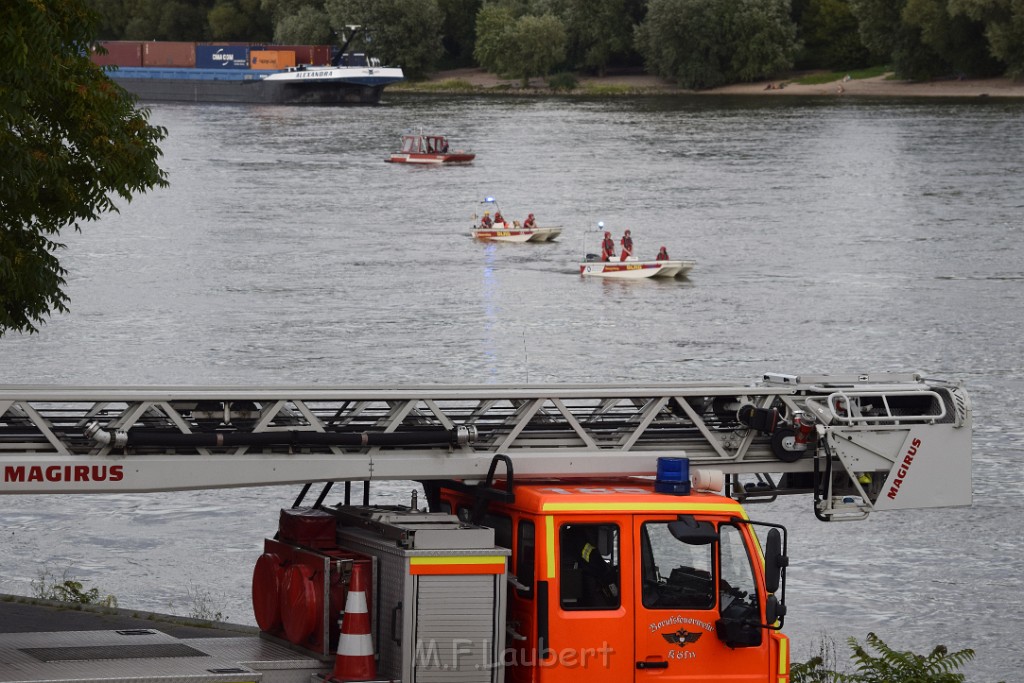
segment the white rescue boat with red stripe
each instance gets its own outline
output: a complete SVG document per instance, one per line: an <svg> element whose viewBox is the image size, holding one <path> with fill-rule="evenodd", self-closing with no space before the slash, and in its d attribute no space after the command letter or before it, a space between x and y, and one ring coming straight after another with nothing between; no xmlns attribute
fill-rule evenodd
<svg viewBox="0 0 1024 683"><path fill-rule="evenodd" d="M586 276L621 279L668 278L685 277L696 264L694 260L639 260L632 258L625 261L601 261L597 255L589 254L586 260L579 264L581 276Z"/></svg>
<svg viewBox="0 0 1024 683"><path fill-rule="evenodd" d="M484 211L483 215L473 227L471 233L474 238L483 240L518 243L531 242L545 242L555 240L562 232L562 227L541 227L537 225L532 213L521 223L517 220L510 222L504 218L493 197L487 197L483 203L491 207Z"/></svg>
<svg viewBox="0 0 1024 683"><path fill-rule="evenodd" d="M604 223L599 221L597 233L604 232L604 239L600 242L602 254L587 253L584 259L579 265L580 275L584 276L620 279L671 278L685 277L696 264L694 260L670 259L666 247L662 246L655 259L641 260L633 255L633 242L630 230L626 230L620 242L622 255L616 253L615 242L610 231L605 231Z"/></svg>

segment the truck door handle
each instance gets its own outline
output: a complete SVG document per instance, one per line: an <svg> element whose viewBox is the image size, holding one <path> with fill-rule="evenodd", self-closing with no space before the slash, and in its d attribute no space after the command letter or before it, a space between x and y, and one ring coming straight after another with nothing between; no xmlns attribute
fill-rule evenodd
<svg viewBox="0 0 1024 683"><path fill-rule="evenodd" d="M636 669L668 669L668 661L636 661Z"/></svg>

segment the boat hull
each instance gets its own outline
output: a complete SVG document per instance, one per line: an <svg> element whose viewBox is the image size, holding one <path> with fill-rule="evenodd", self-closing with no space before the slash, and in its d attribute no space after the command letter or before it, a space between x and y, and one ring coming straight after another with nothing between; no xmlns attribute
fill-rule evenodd
<svg viewBox="0 0 1024 683"><path fill-rule="evenodd" d="M393 153L387 161L393 163L418 164L425 165L438 165L467 164L472 162L475 158L475 154L466 153L431 154L411 153Z"/></svg>
<svg viewBox="0 0 1024 683"><path fill-rule="evenodd" d="M536 228L532 229L512 228L474 228L471 235L477 239L494 241L520 243L531 242L545 242L555 240L561 233L561 228Z"/></svg>
<svg viewBox="0 0 1024 683"><path fill-rule="evenodd" d="M385 86L402 80L400 69L376 69L377 72L392 71L396 73L367 75L368 69L330 67L314 70L279 72L265 72L245 70L228 73L209 69L159 68L143 68L121 68L108 74L120 85L142 101L157 101L207 103L315 105L350 105L379 103Z"/></svg>
<svg viewBox="0 0 1024 683"><path fill-rule="evenodd" d="M692 268L696 265L696 261L682 260L670 260L666 261L587 261L579 263L580 275L586 277L598 277L612 279L627 279L632 280L654 278L674 278L686 276Z"/></svg>

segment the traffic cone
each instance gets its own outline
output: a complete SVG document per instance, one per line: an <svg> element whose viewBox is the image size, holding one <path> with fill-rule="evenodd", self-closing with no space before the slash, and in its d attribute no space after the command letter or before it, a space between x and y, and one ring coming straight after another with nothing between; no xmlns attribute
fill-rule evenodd
<svg viewBox="0 0 1024 683"><path fill-rule="evenodd" d="M360 562L354 563L347 595L338 644L335 666L331 677L331 681L364 681L376 678L376 666L370 629L370 619L368 611L366 565Z"/></svg>

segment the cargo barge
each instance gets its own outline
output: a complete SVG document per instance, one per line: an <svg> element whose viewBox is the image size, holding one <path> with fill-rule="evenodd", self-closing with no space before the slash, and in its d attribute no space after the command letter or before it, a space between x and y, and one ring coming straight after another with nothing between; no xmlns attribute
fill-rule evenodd
<svg viewBox="0 0 1024 683"><path fill-rule="evenodd" d="M315 105L379 104L385 86L405 80L402 68L382 66L378 60L361 53L336 52L329 46L278 46L141 41L116 41L100 43L104 50L93 52L92 61L109 68L108 75L141 101Z"/></svg>

